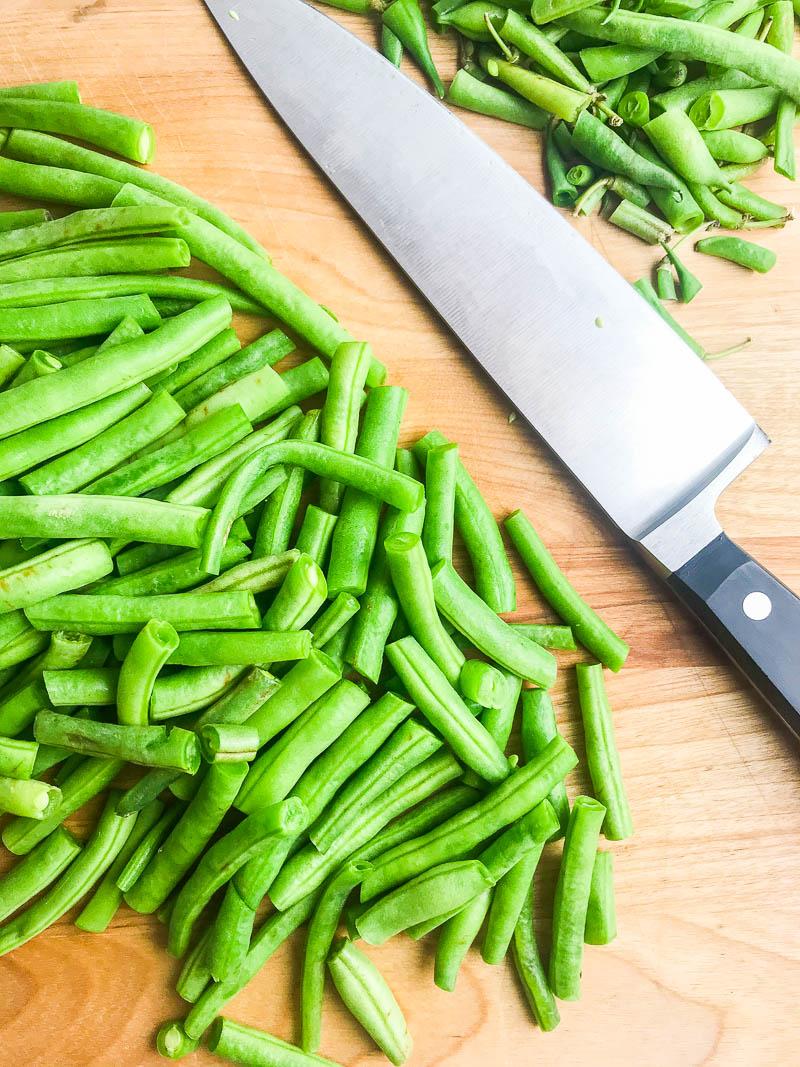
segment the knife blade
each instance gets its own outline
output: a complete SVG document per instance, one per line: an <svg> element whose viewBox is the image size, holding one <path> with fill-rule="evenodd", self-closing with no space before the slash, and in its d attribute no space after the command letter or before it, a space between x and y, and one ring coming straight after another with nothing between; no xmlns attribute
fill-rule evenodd
<svg viewBox="0 0 800 1067"><path fill-rule="evenodd" d="M241 0L232 19L227 1L204 0L235 52L287 126L476 360L623 533L635 543L709 629L799 737L800 733L800 670L796 661L800 600L726 538L715 516L714 506L721 490L768 445L767 437L737 400L616 271L525 181L442 105L352 34L302 0Z"/></svg>

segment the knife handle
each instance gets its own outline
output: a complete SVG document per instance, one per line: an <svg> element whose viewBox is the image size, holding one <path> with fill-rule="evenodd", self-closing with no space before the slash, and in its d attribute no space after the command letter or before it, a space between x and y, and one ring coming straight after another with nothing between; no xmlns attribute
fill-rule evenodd
<svg viewBox="0 0 800 1067"><path fill-rule="evenodd" d="M796 737L800 738L800 599L722 532L668 578L668 583L716 639L728 655L782 719Z"/></svg>

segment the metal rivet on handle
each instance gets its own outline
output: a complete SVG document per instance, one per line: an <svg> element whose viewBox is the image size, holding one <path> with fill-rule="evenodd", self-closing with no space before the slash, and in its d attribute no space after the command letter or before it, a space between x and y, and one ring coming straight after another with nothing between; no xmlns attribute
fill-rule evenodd
<svg viewBox="0 0 800 1067"><path fill-rule="evenodd" d="M746 595L742 603L742 609L745 615L750 619L754 621L763 621L769 616L772 610L772 603L770 597L764 593L757 590Z"/></svg>

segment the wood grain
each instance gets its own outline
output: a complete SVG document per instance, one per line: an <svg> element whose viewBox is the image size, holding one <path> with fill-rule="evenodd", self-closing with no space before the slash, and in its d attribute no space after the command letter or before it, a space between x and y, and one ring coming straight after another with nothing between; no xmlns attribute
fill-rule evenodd
<svg viewBox="0 0 800 1067"><path fill-rule="evenodd" d="M370 339L394 381L412 389L403 432L409 440L434 425L460 442L465 461L498 514L523 505L577 586L633 646L628 667L608 683L637 833L616 849L619 937L611 947L586 953L583 1001L563 1006L563 1025L546 1036L534 1029L508 967L488 968L472 954L452 995L432 986L432 947L400 938L373 953L408 1015L416 1046L413 1067L517 1067L522 1064L777 1067L796 1063L796 990L800 981L799 901L800 780L797 751L737 674L548 457L522 423L507 424L507 408L287 134L228 53L199 0L18 0L4 5L0 34L4 83L77 77L87 102L148 118L157 129L157 169L225 207L270 249L279 267L338 314L356 336ZM178 966L164 952L164 931L155 920L123 910L106 935L80 934L67 919L0 963L0 1020L7 1067L143 1067L160 1062L151 1040L160 1022L182 1011L173 989ZM800 590L800 375L798 371L800 251L791 226L757 238L779 251L778 266L764 279L707 258L695 263L706 289L679 317L712 350L752 336L750 348L713 366L773 438L773 447L728 490L718 509L729 533L794 588ZM292 939L229 1008L233 1017L297 1039L298 939ZM543 185L537 135L467 114L465 120L539 189ZM652 250L594 218L576 225L629 280L639 277L655 260ZM322 1052L351 1067L384 1062L330 996ZM563 671L555 695L564 732L581 752L571 672ZM751 184L762 194L797 207L797 191L768 169ZM522 618L548 617L516 563ZM543 871L538 893L544 912L552 889L552 863ZM348 26L370 38L375 28L363 19L341 17ZM453 64L448 41L434 42L445 71ZM185 1061L193 1066L219 1061L199 1052ZM571 791L587 788L584 774L574 774Z"/></svg>

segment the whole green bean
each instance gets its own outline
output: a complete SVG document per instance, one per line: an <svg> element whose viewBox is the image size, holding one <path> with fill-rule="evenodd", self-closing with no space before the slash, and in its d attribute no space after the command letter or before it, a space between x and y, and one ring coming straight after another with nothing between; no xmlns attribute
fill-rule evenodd
<svg viewBox="0 0 800 1067"><path fill-rule="evenodd" d="M362 888L362 900L367 901L457 853L462 856L493 834L539 805L556 782L562 780L577 761L574 753L561 737L557 737L533 760L524 767L514 770L506 780L465 811L451 818L434 830L382 855L376 862L374 873L368 876Z"/></svg>
<svg viewBox="0 0 800 1067"><path fill-rule="evenodd" d="M460 764L448 753L442 750L405 775L377 799L376 803L365 819L352 827L349 835L327 854L321 854L311 845L305 846L286 863L270 887L270 899L279 910L286 910L319 887L349 857L367 845L396 816L408 811L411 807L431 796L435 791L461 774ZM399 835L401 841L407 841L406 833ZM369 855L375 854L370 844Z"/></svg>
<svg viewBox="0 0 800 1067"><path fill-rule="evenodd" d="M3 921L49 886L72 862L80 852L82 847L69 830L59 825L50 835L45 838L0 880L0 917Z"/></svg>
<svg viewBox="0 0 800 1067"><path fill-rule="evenodd" d="M577 664L576 669L579 698L586 740L587 760L594 790L607 811L603 825L603 832L608 840L622 840L632 835L633 829L631 816L622 781L610 707L603 679L602 665L598 664Z"/></svg>
<svg viewBox="0 0 800 1067"><path fill-rule="evenodd" d="M532 526L522 511L516 511L505 520L505 525L535 583L544 597L572 629L576 637L589 651L613 670L620 670L630 649L592 610L579 596L564 575L560 571Z"/></svg>
<svg viewBox="0 0 800 1067"><path fill-rule="evenodd" d="M554 903L553 928L553 944L549 975L549 984L555 995L563 1000L577 1000L580 996L580 979L586 917L593 868L601 826L606 815L606 809L601 803L589 797L579 796L574 800L566 833Z"/></svg>
<svg viewBox="0 0 800 1067"><path fill-rule="evenodd" d="M516 593L514 580L497 524L486 502L459 458L456 477L455 522L474 567L477 594L496 612L514 611L516 605ZM414 447L414 453L422 462L431 449L449 442L435 429L418 441Z"/></svg>
<svg viewBox="0 0 800 1067"><path fill-rule="evenodd" d="M295 441L284 441L261 448L251 455L227 480L207 526L204 541L204 562L211 573L217 573L219 556L242 500L256 479L276 464L287 463L299 466L337 482L353 486L403 510L412 511L422 503L423 493L422 486L407 476L388 470L360 457L319 444Z"/></svg>
<svg viewBox="0 0 800 1067"><path fill-rule="evenodd" d="M439 98L444 98L444 88L430 52L425 22L417 0L394 0L381 13L382 23L398 40L406 51L412 56L431 81Z"/></svg>
<svg viewBox="0 0 800 1067"><path fill-rule="evenodd" d="M186 357L230 323L230 305L220 297L205 302L165 323L149 334L94 356L61 372L28 382L12 394L0 393L0 436L6 437L45 419L50 419L127 388L158 371ZM71 307L82 302L72 302Z"/></svg>
<svg viewBox="0 0 800 1067"><path fill-rule="evenodd" d="M125 843L134 826L134 819L116 814L117 795L113 792L109 797L94 833L81 853L48 891L26 910L6 924L0 932L0 956L20 946L44 930L69 910L107 870Z"/></svg>
<svg viewBox="0 0 800 1067"><path fill-rule="evenodd" d="M412 1042L404 1016L387 983L374 964L350 941L340 937L335 943L332 951L328 958L328 967L335 986L347 1007L393 1064L403 1064L412 1052Z"/></svg>
<svg viewBox="0 0 800 1067"><path fill-rule="evenodd" d="M548 1032L556 1028L560 1021L560 1015L544 969L541 962L536 942L533 918L534 894L532 879L514 931L513 952L515 966L532 1013L537 1024L542 1031Z"/></svg>
<svg viewBox="0 0 800 1067"><path fill-rule="evenodd" d="M87 634L108 634L136 632L152 618L159 618L172 624L176 630L249 629L260 626L260 617L252 594L244 591L186 593L153 597L139 597L63 594L26 609L26 614L35 628L48 630L68 628ZM51 497L44 500L57 500L65 498Z"/></svg>
<svg viewBox="0 0 800 1067"><path fill-rule="evenodd" d="M237 826L208 849L178 894L170 919L168 949L171 955L182 956L187 950L193 924L205 905L216 890L233 876L254 853L265 838L274 834L284 837L292 834L305 818L304 806L294 798L290 798L250 814Z"/></svg>
<svg viewBox="0 0 800 1067"><path fill-rule="evenodd" d="M604 169L627 177L645 186L673 190L680 189L673 173L662 165L652 163L637 152L609 127L584 110L577 119L573 132L573 138L577 148L586 159Z"/></svg>
<svg viewBox="0 0 800 1067"><path fill-rule="evenodd" d="M76 103L80 103L80 92L76 82L69 80L55 81L36 82L20 86L5 86L0 89L0 96L23 97L32 97L38 99L45 99Z"/></svg>
<svg viewBox="0 0 800 1067"><path fill-rule="evenodd" d="M116 885L116 880L141 841L159 819L163 811L163 803L154 800L135 816L135 824L123 847L107 871L91 898L82 910L75 922L78 928L88 932L104 932L122 901L122 890Z"/></svg>
<svg viewBox="0 0 800 1067"><path fill-rule="evenodd" d="M247 771L245 762L214 763L204 774L198 790L162 845L152 858L132 887L126 892L125 901L136 911L150 913L157 910L203 852L225 816Z"/></svg>
<svg viewBox="0 0 800 1067"><path fill-rule="evenodd" d="M137 635L121 666L117 690L117 714L120 725L145 726L149 720L149 706L154 684L161 669L178 646L179 640L177 632L169 623L151 618Z"/></svg>
<svg viewBox="0 0 800 1067"><path fill-rule="evenodd" d="M760 273L765 273L772 269L777 261L776 252L740 238L719 236L702 239L696 242L695 247L697 251L721 258Z"/></svg>
<svg viewBox="0 0 800 1067"><path fill-rule="evenodd" d="M276 555L288 549L292 531L299 508L305 475L305 471L299 467L287 468L286 479L265 505L259 523L253 547L253 554L255 558ZM303 417L292 432L291 436L301 441L312 442L318 440L320 411L312 410Z"/></svg>
<svg viewBox="0 0 800 1067"><path fill-rule="evenodd" d="M0 572L0 613L31 606L41 601L80 587L105 576L113 569L113 562L105 544L98 540L78 540L64 542L41 554Z"/></svg>
<svg viewBox="0 0 800 1067"><path fill-rule="evenodd" d="M538 130L543 129L549 120L548 113L536 105L513 94L480 80L462 68L456 74L447 91L445 98L447 103L472 111Z"/></svg>
<svg viewBox="0 0 800 1067"><path fill-rule="evenodd" d="M472 0L472 2L461 4L451 4L437 9L436 16L439 27L452 27L462 36L470 40L489 43L493 42L493 37L486 24L487 15L498 26L506 15L507 9L500 5L479 0Z"/></svg>
<svg viewBox="0 0 800 1067"><path fill-rule="evenodd" d="M445 676L413 637L406 637L386 647L386 655L420 711L443 736L458 758L488 782L501 782L509 773L508 762L496 742L481 724L475 720Z"/></svg>
<svg viewBox="0 0 800 1067"><path fill-rule="evenodd" d="M251 767L247 778L236 800L236 807L247 814L287 796L302 774L316 757L337 739L369 702L369 696L351 681L340 681L328 692L308 707L282 736L267 749Z"/></svg>

